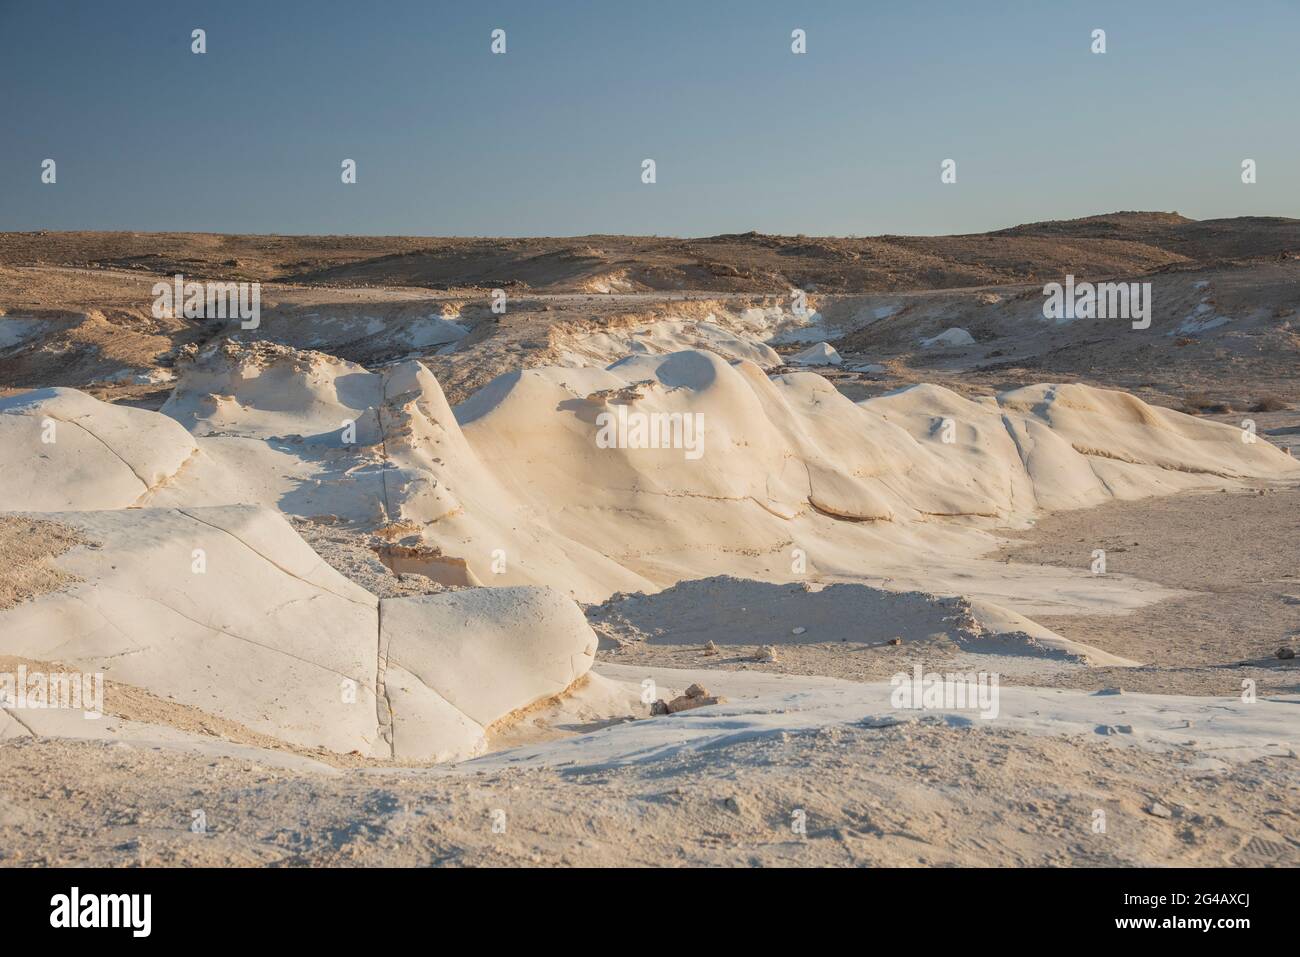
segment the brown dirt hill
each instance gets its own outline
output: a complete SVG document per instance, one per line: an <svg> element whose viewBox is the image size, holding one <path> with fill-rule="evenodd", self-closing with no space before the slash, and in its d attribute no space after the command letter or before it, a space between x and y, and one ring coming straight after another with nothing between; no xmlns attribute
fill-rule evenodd
<svg viewBox="0 0 1300 957"><path fill-rule="evenodd" d="M1019 239L1035 237L1059 241L1121 239L1141 243L1207 266L1218 265L1229 261L1293 255L1300 251L1300 220L1282 217L1249 217L1196 221L1175 214L1120 212L1071 220L1025 224L996 232L990 235Z"/></svg>
<svg viewBox="0 0 1300 957"><path fill-rule="evenodd" d="M1300 254L1300 220L1261 216L1195 222L1173 213L1120 212L1074 220L1033 223L987 233L947 236L811 237L742 233L694 239L595 235L569 238L460 238L234 235L191 233L76 232L0 233L0 266L69 266L210 278L288 282L319 286L412 286L430 289L485 288L529 289L540 292L659 292L680 290L773 293L796 287L830 293L878 292L1046 281L1069 272L1081 277L1105 278Z"/></svg>

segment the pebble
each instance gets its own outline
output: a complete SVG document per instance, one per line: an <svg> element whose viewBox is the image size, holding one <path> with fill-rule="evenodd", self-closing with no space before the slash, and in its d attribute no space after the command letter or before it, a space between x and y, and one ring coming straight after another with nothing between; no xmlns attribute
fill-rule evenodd
<svg viewBox="0 0 1300 957"><path fill-rule="evenodd" d="M1133 734L1133 727L1130 725L1100 725L1095 728L1096 733L1104 735L1129 734Z"/></svg>

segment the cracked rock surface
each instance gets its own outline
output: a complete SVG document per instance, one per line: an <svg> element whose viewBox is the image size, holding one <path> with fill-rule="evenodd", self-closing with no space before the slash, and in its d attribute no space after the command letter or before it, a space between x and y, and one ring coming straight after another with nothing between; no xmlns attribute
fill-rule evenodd
<svg viewBox="0 0 1300 957"><path fill-rule="evenodd" d="M562 692L588 670L596 640L574 603L544 588L468 589L420 598L378 599L328 566L277 512L257 506L52 512L42 518L74 531L98 546L76 545L51 560L70 584L0 612L0 652L95 672L298 746L420 761L447 760L478 754L485 748L485 728L513 711Z"/></svg>

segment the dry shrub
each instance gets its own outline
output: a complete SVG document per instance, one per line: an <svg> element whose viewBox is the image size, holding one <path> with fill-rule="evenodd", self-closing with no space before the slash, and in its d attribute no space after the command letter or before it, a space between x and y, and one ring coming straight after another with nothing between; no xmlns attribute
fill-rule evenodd
<svg viewBox="0 0 1300 957"><path fill-rule="evenodd" d="M1275 395L1264 395L1257 398L1248 411L1255 412L1275 412L1288 410L1290 406L1286 401Z"/></svg>
<svg viewBox="0 0 1300 957"><path fill-rule="evenodd" d="M1215 399L1205 392L1192 392L1185 394L1180 411L1192 415L1208 413L1219 414L1230 413L1236 410L1230 401Z"/></svg>

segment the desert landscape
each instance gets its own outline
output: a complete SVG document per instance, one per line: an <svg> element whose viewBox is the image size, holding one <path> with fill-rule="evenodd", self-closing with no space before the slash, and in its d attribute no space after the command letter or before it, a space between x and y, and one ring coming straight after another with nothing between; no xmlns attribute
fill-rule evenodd
<svg viewBox="0 0 1300 957"><path fill-rule="evenodd" d="M0 862L5 865L1020 866L1294 866L1300 862L1300 670L1300 219L1126 211L953 236L812 237L747 233L687 239L617 235L521 239L68 231L0 232L0 675ZM1128 313L1075 309L1074 289L1120 283Z"/></svg>

